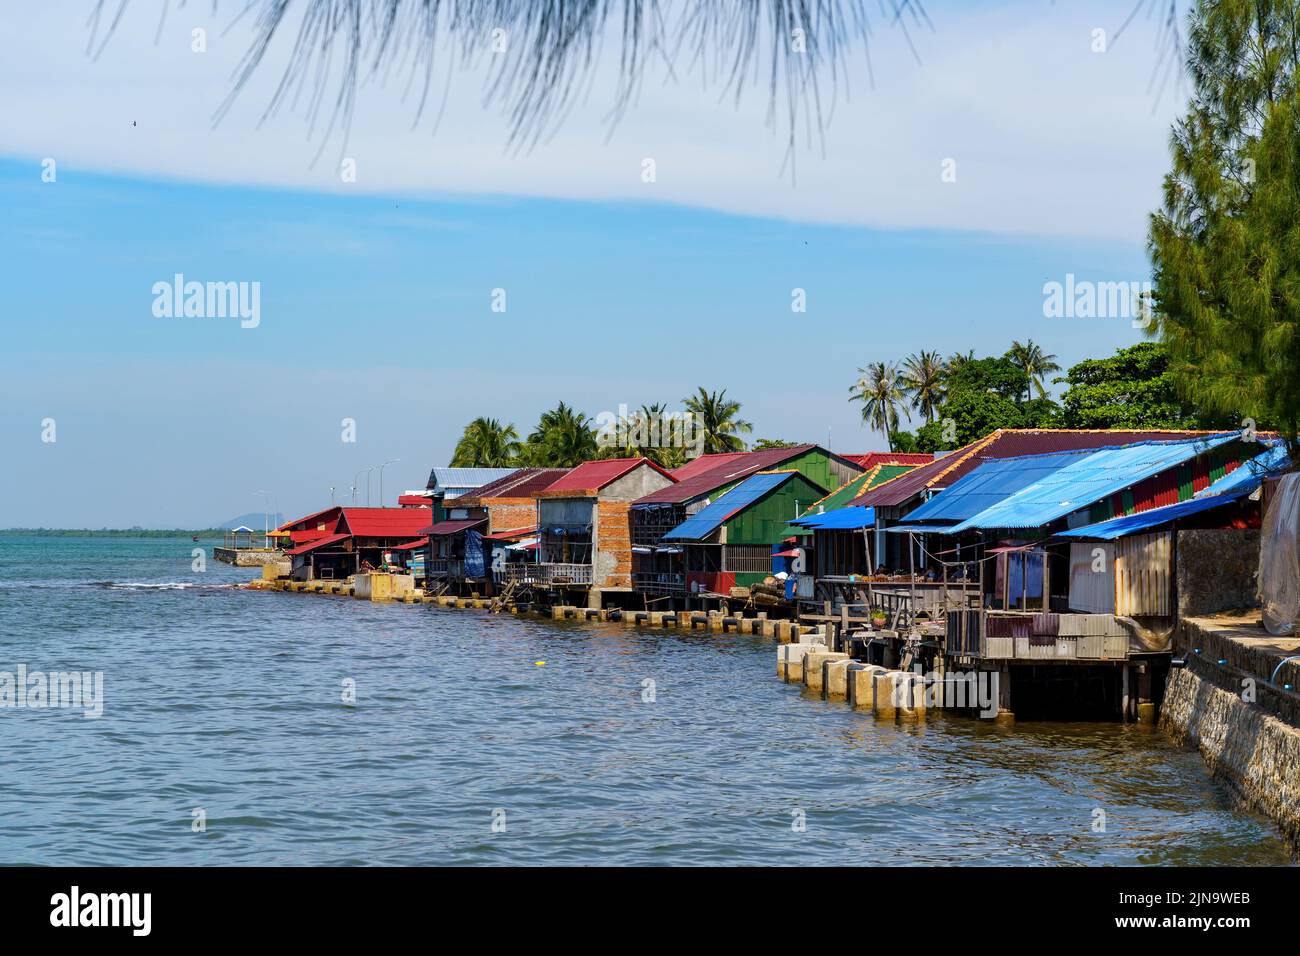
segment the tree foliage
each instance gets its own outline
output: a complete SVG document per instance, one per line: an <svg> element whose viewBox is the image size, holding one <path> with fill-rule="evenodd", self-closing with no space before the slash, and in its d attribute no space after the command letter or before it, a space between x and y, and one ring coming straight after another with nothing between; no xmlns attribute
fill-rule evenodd
<svg viewBox="0 0 1300 956"><path fill-rule="evenodd" d="M513 424L503 424L495 419L479 417L467 425L454 451L450 466L455 467L508 467L516 461L521 447L517 430Z"/></svg>
<svg viewBox="0 0 1300 956"><path fill-rule="evenodd" d="M726 398L726 389L719 392L709 392L703 387L699 387L694 395L683 399L684 408L694 416L695 427L703 430L703 454L744 451L746 445L739 435L752 433L752 424L739 418L741 403Z"/></svg>
<svg viewBox="0 0 1300 956"><path fill-rule="evenodd" d="M1168 347L1172 372L1181 393L1210 415L1272 424L1283 431L1297 462L1296 433L1300 410L1300 137L1296 99L1300 49L1300 25L1294 0L1201 0L1194 13L1187 64L1195 88L1186 114L1172 130L1172 169L1165 179L1162 209L1152 216L1149 243L1155 271L1154 298L1158 331Z"/></svg>
<svg viewBox="0 0 1300 956"><path fill-rule="evenodd" d="M1061 399L1061 426L1069 428L1092 429L1120 428L1129 429L1171 429L1213 427L1199 416L1179 397L1166 346L1157 342L1144 342L1119 350L1110 358L1085 360L1071 367L1065 376L1056 380L1067 385Z"/></svg>

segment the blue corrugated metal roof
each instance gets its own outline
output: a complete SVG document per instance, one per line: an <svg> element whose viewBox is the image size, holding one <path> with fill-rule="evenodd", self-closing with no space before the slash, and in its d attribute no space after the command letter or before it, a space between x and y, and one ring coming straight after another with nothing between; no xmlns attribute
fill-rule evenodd
<svg viewBox="0 0 1300 956"><path fill-rule="evenodd" d="M663 536L665 540L701 540L709 535L733 515L754 502L794 476L797 472L758 473L746 479Z"/></svg>
<svg viewBox="0 0 1300 956"><path fill-rule="evenodd" d="M942 524L912 524L907 524L889 527L884 530L889 533L943 533L949 530L952 525Z"/></svg>
<svg viewBox="0 0 1300 956"><path fill-rule="evenodd" d="M871 507L857 506L849 506L825 512L803 516L790 522L791 525L804 530L853 530L873 526L875 522L875 509Z"/></svg>
<svg viewBox="0 0 1300 956"><path fill-rule="evenodd" d="M1065 531L1054 536L1060 538L1076 538L1096 540L1111 540L1149 529L1178 518L1230 504L1248 495L1250 491L1241 489L1224 494L1191 499L1182 502Z"/></svg>
<svg viewBox="0 0 1300 956"><path fill-rule="evenodd" d="M1246 462L1199 493L1197 498L1231 493L1241 489L1252 491L1261 484L1265 476L1283 472L1289 467L1290 461L1284 444L1279 442L1251 460Z"/></svg>
<svg viewBox="0 0 1300 956"><path fill-rule="evenodd" d="M950 529L949 534L971 529L1038 528L1119 492L1144 479L1173 467L1211 449L1242 438L1238 431L1188 440L1148 442L1097 450L1054 471Z"/></svg>
<svg viewBox="0 0 1300 956"><path fill-rule="evenodd" d="M1038 480L1095 451L1090 448L1046 454L987 460L949 487L906 515L907 523L958 522L972 517Z"/></svg>

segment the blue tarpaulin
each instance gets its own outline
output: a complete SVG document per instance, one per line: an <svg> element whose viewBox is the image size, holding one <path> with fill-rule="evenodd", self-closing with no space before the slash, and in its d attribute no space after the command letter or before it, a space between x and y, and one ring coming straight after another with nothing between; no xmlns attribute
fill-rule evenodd
<svg viewBox="0 0 1300 956"><path fill-rule="evenodd" d="M1187 440L1145 442L1094 451L1052 472L950 529L949 534L972 529L1038 528L1124 490L1140 481L1167 470L1221 445L1242 440L1239 431Z"/></svg>
<svg viewBox="0 0 1300 956"><path fill-rule="evenodd" d="M1186 501L1096 523L1061 532L1055 537L1072 539L1112 540L1149 529L1173 520L1233 503L1249 494L1250 490L1237 490L1230 493L1190 499Z"/></svg>
<svg viewBox="0 0 1300 956"><path fill-rule="evenodd" d="M664 540L703 540L732 516L770 492L794 476L797 472L755 473L664 535Z"/></svg>
<svg viewBox="0 0 1300 956"><path fill-rule="evenodd" d="M790 522L791 525L808 530L853 530L873 526L875 522L875 511L873 507L859 506L849 506L825 512L803 516Z"/></svg>
<svg viewBox="0 0 1300 956"><path fill-rule="evenodd" d="M470 530L466 532L464 562L464 575L468 578L479 578L485 576L485 559L482 535L479 531Z"/></svg>

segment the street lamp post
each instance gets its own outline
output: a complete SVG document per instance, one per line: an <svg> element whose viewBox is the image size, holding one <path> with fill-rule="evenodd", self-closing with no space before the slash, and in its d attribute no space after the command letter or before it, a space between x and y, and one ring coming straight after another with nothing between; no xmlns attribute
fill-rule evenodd
<svg viewBox="0 0 1300 956"><path fill-rule="evenodd" d="M379 506L383 508L383 470L388 464L400 462L400 459L390 459L379 466Z"/></svg>
<svg viewBox="0 0 1300 956"><path fill-rule="evenodd" d="M351 488L352 498L352 503L354 507L357 505L357 498L359 478L360 474L366 469L360 469L354 476Z"/></svg>
<svg viewBox="0 0 1300 956"><path fill-rule="evenodd" d="M377 466L371 466L370 468L366 469L367 487L366 506L371 507L370 484L370 476Z"/></svg>

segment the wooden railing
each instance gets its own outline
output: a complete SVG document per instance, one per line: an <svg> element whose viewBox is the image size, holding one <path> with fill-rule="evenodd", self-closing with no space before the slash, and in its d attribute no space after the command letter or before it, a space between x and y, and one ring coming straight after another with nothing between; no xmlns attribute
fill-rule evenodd
<svg viewBox="0 0 1300 956"><path fill-rule="evenodd" d="M527 564L507 565L503 576L507 582L545 586L567 584L588 585L592 583L592 567L587 564L561 563Z"/></svg>

